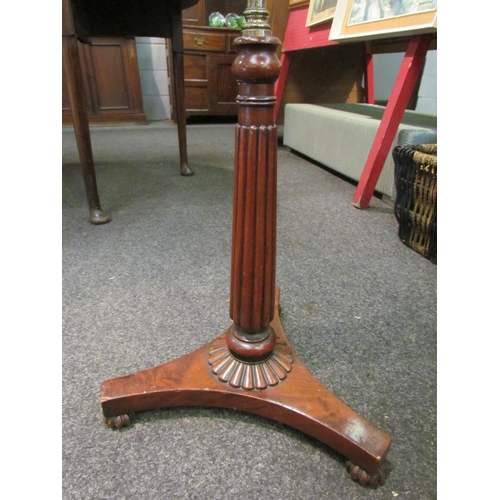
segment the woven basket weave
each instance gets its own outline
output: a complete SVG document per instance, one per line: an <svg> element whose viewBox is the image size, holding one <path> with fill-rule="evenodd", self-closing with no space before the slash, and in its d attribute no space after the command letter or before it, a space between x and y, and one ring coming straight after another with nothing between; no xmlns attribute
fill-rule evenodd
<svg viewBox="0 0 500 500"><path fill-rule="evenodd" d="M398 235L402 242L434 263L437 263L437 144L425 144L421 145L413 145L397 146L393 151L395 167L396 198L394 208L395 215L399 225Z"/></svg>

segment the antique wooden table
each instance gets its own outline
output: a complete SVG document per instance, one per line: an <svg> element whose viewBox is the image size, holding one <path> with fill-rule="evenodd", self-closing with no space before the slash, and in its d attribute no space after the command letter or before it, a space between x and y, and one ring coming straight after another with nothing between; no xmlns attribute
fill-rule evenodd
<svg viewBox="0 0 500 500"><path fill-rule="evenodd" d="M138 36L167 38L171 40L173 57L173 75L177 91L176 106L181 168L181 174L186 176L194 174L187 163L186 122L184 100L184 79L182 27L181 10L196 4L197 0L62 0L62 16L63 54L72 116L84 182L90 213L90 221L94 224L104 224L111 220L110 215L101 209L97 186L86 105L84 95L84 83L78 49L78 40L88 44L90 37L115 37Z"/></svg>
<svg viewBox="0 0 500 500"><path fill-rule="evenodd" d="M247 21L236 43L238 53L231 69L238 83L238 122L235 135L235 166L230 296L230 316L233 322L229 328L210 342L191 353L156 367L133 374L104 381L101 385L101 404L106 424L113 428L120 428L131 423L136 412L178 406L203 406L232 408L246 411L287 424L325 443L347 458L346 464L351 477L363 484L377 487L384 479L383 462L389 450L391 437L356 413L332 394L309 371L296 355L285 335L279 317L279 290L275 283L276 253L277 157L277 129L274 117L275 104L274 85L279 75L281 66L275 51L281 42L272 35L265 20L268 16L264 0L249 0L245 14ZM176 17L180 14L180 1L164 0L165 5L177 4ZM165 34L172 36L172 27ZM143 6L150 2L136 2Z"/></svg>

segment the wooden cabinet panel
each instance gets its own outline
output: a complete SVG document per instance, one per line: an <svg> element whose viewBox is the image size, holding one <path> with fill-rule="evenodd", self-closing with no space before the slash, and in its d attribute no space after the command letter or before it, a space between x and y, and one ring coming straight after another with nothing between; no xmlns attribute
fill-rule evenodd
<svg viewBox="0 0 500 500"><path fill-rule="evenodd" d="M143 111L141 90L135 43L134 38L109 38L91 38L91 44L79 44L80 59L84 76L85 95L90 123L96 124L127 123L146 123L146 118ZM71 114L66 86L65 76L63 70L63 125L72 123Z"/></svg>
<svg viewBox="0 0 500 500"><path fill-rule="evenodd" d="M195 50L219 52L226 52L227 36L225 33L213 32L200 32L200 30L191 30L185 29L183 33L184 50Z"/></svg>
<svg viewBox="0 0 500 500"><path fill-rule="evenodd" d="M182 13L183 25L201 25L205 24L205 17L204 2L200 1L193 6L183 10Z"/></svg>
<svg viewBox="0 0 500 500"><path fill-rule="evenodd" d="M129 109L129 82L127 78L127 68L126 53L124 54L124 47L117 41L113 43L109 41L100 41L94 40L91 47L85 47L89 74L91 83L93 87L92 95L95 100L94 105L95 109L99 112L116 109Z"/></svg>
<svg viewBox="0 0 500 500"><path fill-rule="evenodd" d="M184 64L185 68L184 81L185 103L186 111L187 115L194 114L207 114L210 108L209 101L209 91L208 87L209 83L208 66L207 55L204 53L184 53Z"/></svg>
<svg viewBox="0 0 500 500"><path fill-rule="evenodd" d="M200 53L185 53L184 56L184 74L186 85L189 85L192 81L201 80L208 81L207 66L207 58L206 54Z"/></svg>
<svg viewBox="0 0 500 500"><path fill-rule="evenodd" d="M231 12L242 15L247 6L247 0L200 0L196 5L183 11L183 26L185 95L186 116L197 115L237 115L236 97L237 93L237 84L231 72L231 66L236 54L233 43L236 38L241 35L241 31L227 28L214 28L208 26L208 18L211 13L217 11L225 15ZM267 5L270 15L269 21L273 34L282 40L288 17L288 0L268 0ZM171 82L171 98L175 101L175 89Z"/></svg>
<svg viewBox="0 0 500 500"><path fill-rule="evenodd" d="M205 24L208 24L208 19L209 15L213 12L219 12L226 16L229 13L235 13L241 15L246 8L248 3L247 0L204 0L205 8Z"/></svg>
<svg viewBox="0 0 500 500"><path fill-rule="evenodd" d="M228 40L229 46L228 50L231 52L236 52L236 49L234 45L234 41L240 36L240 33L236 34L229 34Z"/></svg>
<svg viewBox="0 0 500 500"><path fill-rule="evenodd" d="M194 87L185 87L185 100L187 104L186 107L186 115L201 114L209 114L210 109L208 91L208 86L200 87L192 86Z"/></svg>
<svg viewBox="0 0 500 500"><path fill-rule="evenodd" d="M212 108L216 113L220 114L237 115L236 96L238 92L238 88L237 83L233 76L231 71L232 63L235 55L229 54L227 55L215 55L211 57L211 72L212 70L211 81L213 86L211 94L212 98Z"/></svg>
<svg viewBox="0 0 500 500"><path fill-rule="evenodd" d="M183 11L183 26L209 26L208 18L212 12L219 12L226 16L229 13L234 13L242 15L247 7L247 0L200 0L197 5L188 10ZM289 0L267 0L266 5L269 15L268 23L270 23L272 34L277 37L283 42L285 32L289 13ZM279 46L277 50L278 58L280 55L281 49ZM237 36L232 36L233 41ZM193 13L196 8L196 14Z"/></svg>
<svg viewBox="0 0 500 500"><path fill-rule="evenodd" d="M364 96L364 90L362 81L365 64L365 57L364 46L362 42L327 46L293 52L280 108L277 119L278 124L284 124L284 108L287 103L352 103L363 102Z"/></svg>
<svg viewBox="0 0 500 500"><path fill-rule="evenodd" d="M182 11L183 25L186 26L209 26L208 18L212 12L219 12L226 16L229 13L235 13L241 15L247 6L247 0L200 0L196 5ZM286 0L287 6L288 8L288 0Z"/></svg>
<svg viewBox="0 0 500 500"><path fill-rule="evenodd" d="M199 27L184 27L183 33L184 53L184 85L186 117L193 115L237 115L237 110L235 102L237 93L237 85L231 72L231 66L236 54L232 49L231 45L233 40L240 35L241 31L227 28ZM175 99L175 88L172 88L171 96Z"/></svg>

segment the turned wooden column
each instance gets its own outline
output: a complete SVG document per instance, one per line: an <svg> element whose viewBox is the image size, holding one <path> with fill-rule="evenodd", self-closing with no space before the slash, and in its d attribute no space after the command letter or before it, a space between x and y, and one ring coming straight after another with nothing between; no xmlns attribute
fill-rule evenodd
<svg viewBox="0 0 500 500"><path fill-rule="evenodd" d="M231 271L230 316L234 323L228 331L226 339L229 349L236 357L246 361L260 361L270 355L276 343L275 333L270 326L274 314L276 251L277 147L277 128L274 121L274 108L276 101L274 94L274 84L280 74L280 63L275 51L281 41L272 36L268 26L263 21L268 15L260 0L250 0L246 13L247 23L242 34L235 42L238 53L231 69L238 83L238 123L236 127L235 150L235 169Z"/></svg>
<svg viewBox="0 0 500 500"><path fill-rule="evenodd" d="M245 15L247 20L241 36L235 42L239 52L233 64L233 73L238 82L238 123L236 127L235 170L230 291L230 316L232 323L226 331L195 351L164 364L129 375L104 381L101 385L101 402L105 423L112 428L120 428L131 424L135 412L179 406L199 406L229 408L245 411L281 422L308 434L331 447L347 458L346 467L351 477L363 484L375 487L384 482L385 474L382 466L391 444L391 437L359 415L336 397L314 377L297 356L287 339L279 318L279 288L275 284L276 247L277 155L277 130L274 121L274 84L280 72L280 63L276 55L279 40L270 34L264 0L250 0Z"/></svg>

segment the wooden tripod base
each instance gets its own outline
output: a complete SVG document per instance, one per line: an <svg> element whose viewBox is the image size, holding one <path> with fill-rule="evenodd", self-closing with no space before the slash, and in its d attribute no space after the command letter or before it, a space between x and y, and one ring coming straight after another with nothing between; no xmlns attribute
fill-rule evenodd
<svg viewBox="0 0 500 500"><path fill-rule="evenodd" d="M272 356L258 364L243 363L234 358L225 346L225 335L219 337L189 354L167 363L127 376L104 381L101 385L101 402L105 421L108 426L118 428L129 424L135 412L178 406L198 406L230 408L256 414L286 424L315 438L329 446L348 459L347 466L352 478L363 484L376 486L383 482L384 476L381 465L389 450L391 439L388 435L357 414L332 394L311 373L296 355L288 343L279 318L279 290L277 286L274 319L271 324L276 334L278 341Z"/></svg>

